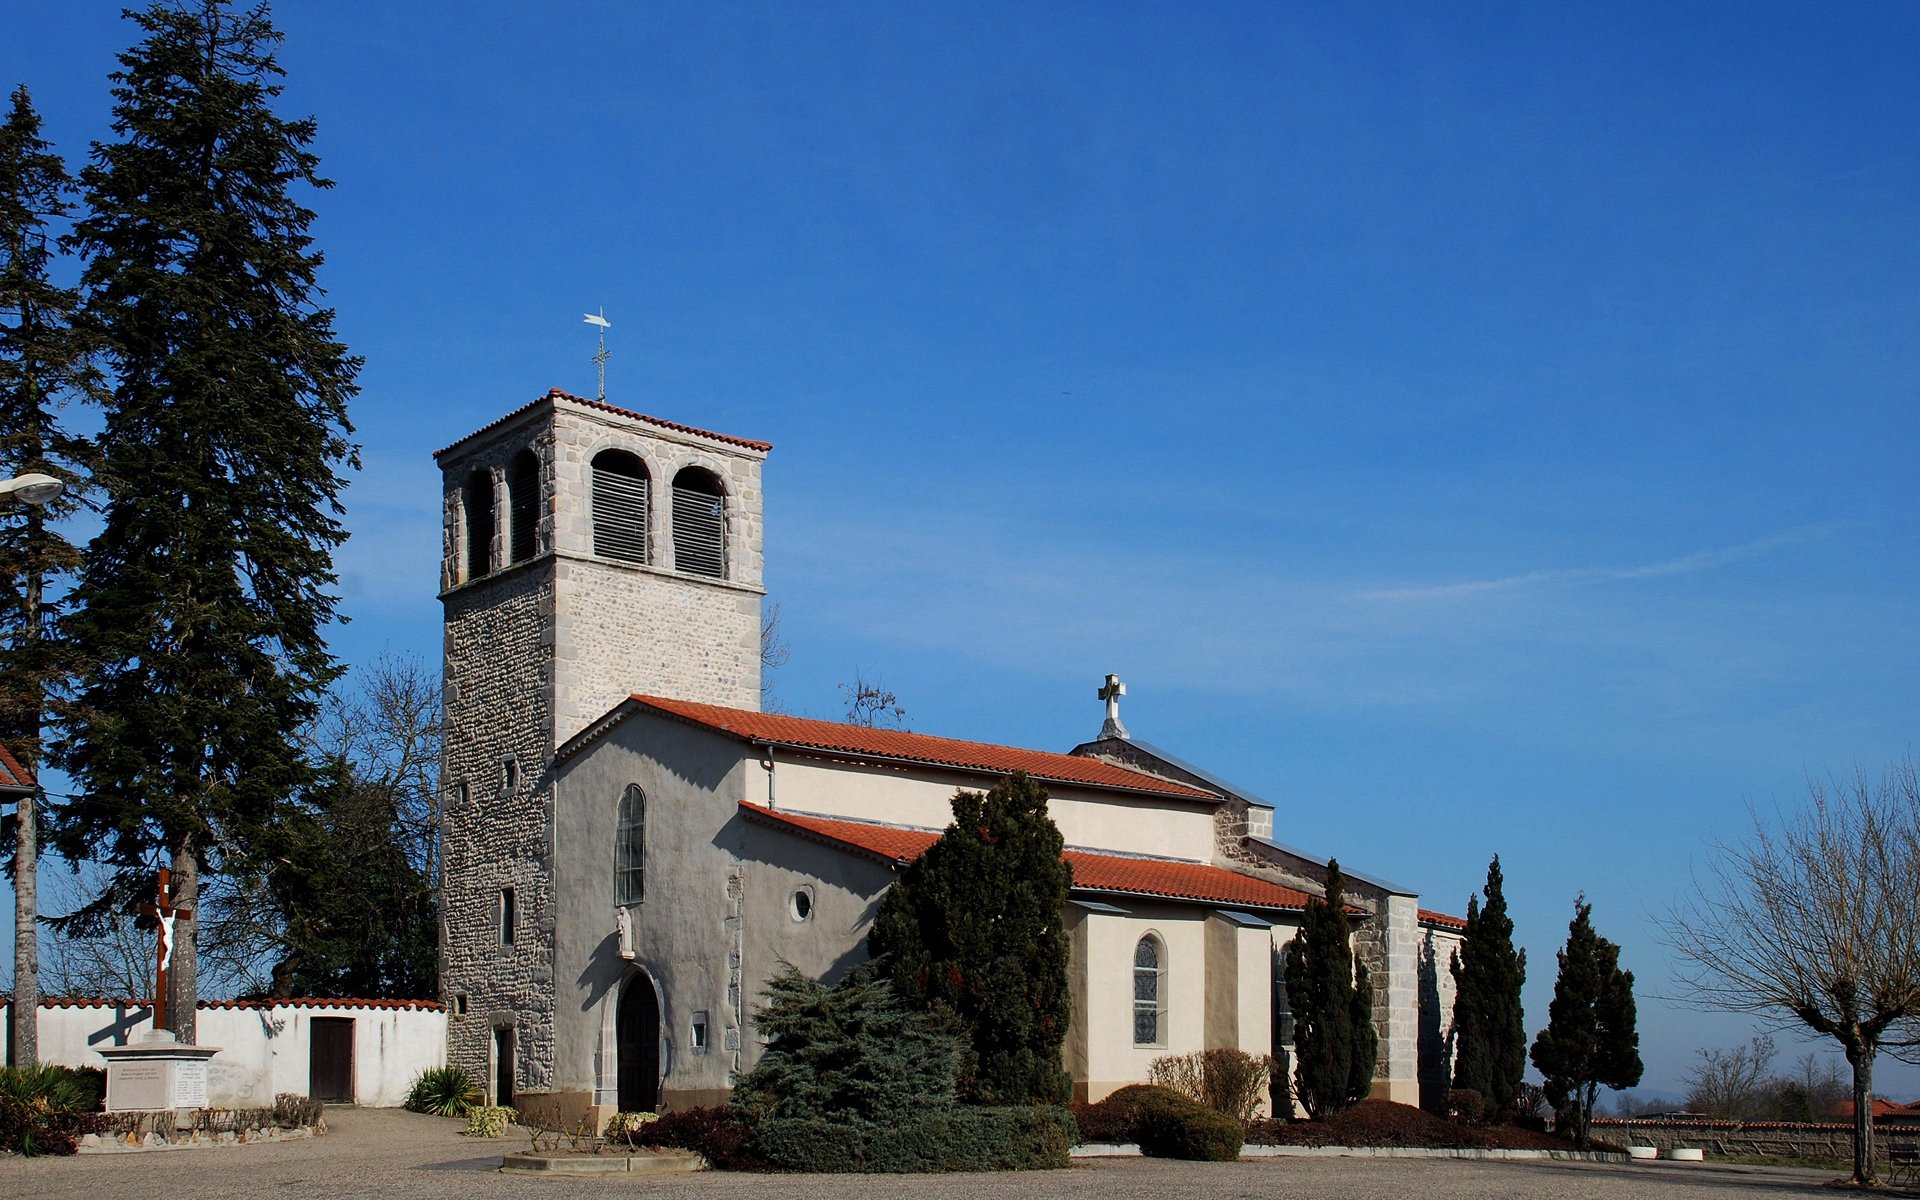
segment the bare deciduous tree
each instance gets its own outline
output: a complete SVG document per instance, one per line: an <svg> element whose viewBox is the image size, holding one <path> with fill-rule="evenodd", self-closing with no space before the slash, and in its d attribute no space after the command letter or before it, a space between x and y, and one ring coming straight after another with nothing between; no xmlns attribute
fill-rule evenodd
<svg viewBox="0 0 1920 1200"><path fill-rule="evenodd" d="M48 944L49 952L41 970L43 996L150 1002L155 990L156 936L151 926L143 930L132 915L118 915L83 934L59 925ZM104 885L106 872L91 863L77 863L74 875L54 874L49 880L50 908L68 912L83 905Z"/></svg>
<svg viewBox="0 0 1920 1200"><path fill-rule="evenodd" d="M316 764L343 763L354 786L390 810L381 823L394 833L409 865L436 891L440 867L440 803L438 779L443 716L439 675L417 658L384 656L348 676L355 689L337 688L328 694L316 719L304 736ZM306 948L288 922L288 896L270 886L274 863L264 862L207 883L201 954L217 990L237 995L284 995L290 969Z"/></svg>
<svg viewBox="0 0 1920 1200"><path fill-rule="evenodd" d="M841 682L838 686L846 701L846 718L849 723L870 728L908 729L907 712L894 692L889 689L877 678L869 680L861 669L857 668L852 683Z"/></svg>
<svg viewBox="0 0 1920 1200"><path fill-rule="evenodd" d="M1698 1051L1699 1061L1687 1076L1689 1089L1685 1108L1719 1119L1754 1119L1760 1115L1770 1094L1768 1069L1775 1053L1775 1045L1772 1037L1761 1035L1753 1038L1748 1044L1727 1049L1708 1048Z"/></svg>
<svg viewBox="0 0 1920 1200"><path fill-rule="evenodd" d="M1808 807L1782 816L1776 829L1756 816L1754 831L1744 842L1720 847L1708 874L1662 923L1667 940L1689 965L1681 978L1695 999L1720 1009L1756 1014L1783 1027L1802 1026L1839 1044L1852 1070L1854 1181L1865 1186L1875 1180L1871 1101L1874 1061L1885 1042L1904 1040L1902 1029L1920 1019L1920 841L1920 782L1911 761L1894 766L1878 783L1863 776L1831 787L1813 786Z"/></svg>

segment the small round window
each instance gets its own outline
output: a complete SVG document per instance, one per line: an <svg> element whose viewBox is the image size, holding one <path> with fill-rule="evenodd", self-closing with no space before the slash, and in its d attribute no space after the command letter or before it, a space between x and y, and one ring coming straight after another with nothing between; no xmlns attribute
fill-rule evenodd
<svg viewBox="0 0 1920 1200"><path fill-rule="evenodd" d="M811 917L814 906L814 897L813 890L809 885L795 890L790 897L789 908L792 919L797 922L807 922Z"/></svg>

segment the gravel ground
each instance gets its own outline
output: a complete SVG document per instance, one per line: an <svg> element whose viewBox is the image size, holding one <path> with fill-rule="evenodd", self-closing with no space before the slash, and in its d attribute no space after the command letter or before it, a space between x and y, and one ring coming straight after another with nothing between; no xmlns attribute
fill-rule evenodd
<svg viewBox="0 0 1920 1200"><path fill-rule="evenodd" d="M523 1136L482 1143L461 1137L462 1122L389 1110L331 1109L331 1133L313 1140L221 1148L28 1159L0 1158L0 1198L63 1200L223 1200L230 1197L447 1197L453 1200L486 1200L493 1197L593 1197L635 1193L666 1198L782 1197L803 1192L843 1200L896 1197L931 1200L991 1194L998 1200L1240 1200L1377 1200L1382 1197L1489 1200L1511 1197L1608 1200L1819 1195L1832 1175L1814 1171L1724 1166L1632 1165L1436 1160L1269 1159L1228 1164L1201 1164L1139 1159L1080 1160L1070 1170L992 1175L799 1177L719 1173L610 1179L527 1177L497 1172L500 1154L525 1148Z"/></svg>

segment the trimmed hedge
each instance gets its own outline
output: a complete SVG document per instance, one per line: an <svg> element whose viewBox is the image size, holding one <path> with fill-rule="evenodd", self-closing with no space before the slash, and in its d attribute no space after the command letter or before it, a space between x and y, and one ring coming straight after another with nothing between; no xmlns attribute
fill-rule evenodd
<svg viewBox="0 0 1920 1200"><path fill-rule="evenodd" d="M686 1149L701 1154L712 1168L719 1170L757 1170L764 1166L751 1148L752 1126L740 1115L728 1107L695 1107L659 1114L657 1119L643 1124L631 1134L631 1143L639 1147L660 1147Z"/></svg>
<svg viewBox="0 0 1920 1200"><path fill-rule="evenodd" d="M896 1125L799 1119L770 1119L760 1122L752 1138L752 1148L771 1170L808 1173L922 1173L1066 1168L1075 1134L1074 1117L1061 1107L955 1108Z"/></svg>

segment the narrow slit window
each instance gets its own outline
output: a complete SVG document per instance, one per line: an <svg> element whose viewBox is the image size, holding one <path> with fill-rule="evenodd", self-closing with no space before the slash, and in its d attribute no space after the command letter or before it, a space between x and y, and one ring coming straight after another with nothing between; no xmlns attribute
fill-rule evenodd
<svg viewBox="0 0 1920 1200"><path fill-rule="evenodd" d="M501 889L499 922L501 946L509 946L514 944L516 935L517 915L516 894L512 887Z"/></svg>
<svg viewBox="0 0 1920 1200"><path fill-rule="evenodd" d="M639 904L644 900L645 886L644 864L646 799L642 790L636 785L627 785L620 799L616 833L616 904L623 906Z"/></svg>
<svg viewBox="0 0 1920 1200"><path fill-rule="evenodd" d="M645 465L634 455L620 451L604 451L594 457L592 464L592 523L595 554L616 560L642 564L649 563L650 481Z"/></svg>
<svg viewBox="0 0 1920 1200"><path fill-rule="evenodd" d="M535 553L537 528L540 512L540 491L538 458L531 452L522 450L510 463L507 476L509 534L509 563L519 563L532 558Z"/></svg>
<svg viewBox="0 0 1920 1200"><path fill-rule="evenodd" d="M490 473L483 469L471 473L462 489L462 512L465 538L464 553L465 580L475 579L489 574L494 533L493 491Z"/></svg>
<svg viewBox="0 0 1920 1200"><path fill-rule="evenodd" d="M690 467L679 472L673 480L673 514L674 566L682 573L725 579L727 566L725 494L719 479L710 471Z"/></svg>

